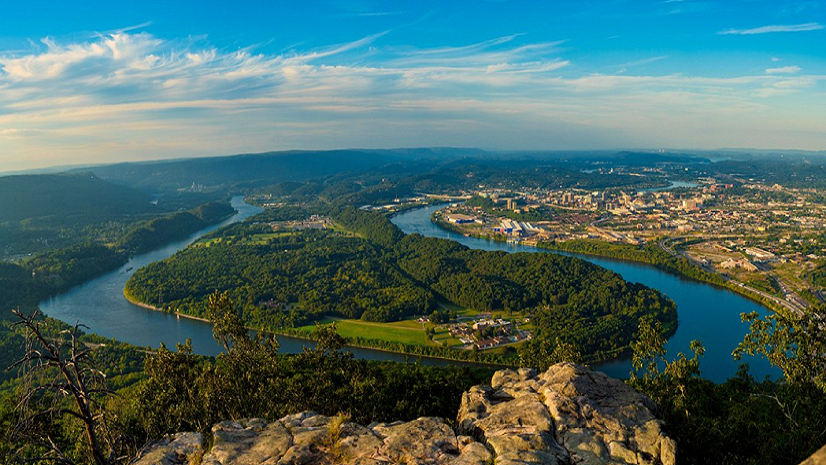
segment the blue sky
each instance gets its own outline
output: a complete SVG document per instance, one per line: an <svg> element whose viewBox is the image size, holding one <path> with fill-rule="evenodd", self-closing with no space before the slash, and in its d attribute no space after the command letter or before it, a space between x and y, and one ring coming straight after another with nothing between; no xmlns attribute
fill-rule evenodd
<svg viewBox="0 0 826 465"><path fill-rule="evenodd" d="M739 147L826 150L826 4L820 1L700 0L614 1L329 1L245 1L46 2L30 0L5 4L0 24L0 172L53 165L214 155L300 148L455 146L506 149L716 148Z"/></svg>

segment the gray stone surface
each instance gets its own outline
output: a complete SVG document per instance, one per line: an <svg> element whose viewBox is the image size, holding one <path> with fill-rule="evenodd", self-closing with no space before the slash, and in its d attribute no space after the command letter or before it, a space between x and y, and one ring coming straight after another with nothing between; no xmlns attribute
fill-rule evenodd
<svg viewBox="0 0 826 465"><path fill-rule="evenodd" d="M528 369L498 371L493 377L490 386L475 386L464 394L457 421L461 433L470 435L492 447L496 457L495 463L544 463L672 465L676 463L676 443L662 431L662 423L654 415L655 406L652 401L620 381L577 365L564 363L555 365L540 375Z"/></svg>
<svg viewBox="0 0 826 465"><path fill-rule="evenodd" d="M497 371L489 386L476 386L464 393L457 420L458 434L443 419L427 417L407 422L375 423L365 426L350 422L344 417L329 417L309 412L294 414L272 422L259 419L221 422L212 427L213 445L208 451L203 451L203 438L196 433L180 433L152 444L135 460L134 465L244 465L261 464L270 465L337 464L360 465L440 465L595 464L675 465L676 445L662 430L662 423L653 415L654 403L622 382L573 364L557 364L541 375L529 369Z"/></svg>
<svg viewBox="0 0 826 465"><path fill-rule="evenodd" d="M173 435L169 435L161 439L150 444L141 451L132 463L139 465L187 465L199 460L203 452L204 437L199 433L187 432L182 432Z"/></svg>

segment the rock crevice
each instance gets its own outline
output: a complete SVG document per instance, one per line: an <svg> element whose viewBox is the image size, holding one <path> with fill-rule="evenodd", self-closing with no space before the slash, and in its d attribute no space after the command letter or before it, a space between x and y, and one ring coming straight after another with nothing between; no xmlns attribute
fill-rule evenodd
<svg viewBox="0 0 826 465"><path fill-rule="evenodd" d="M596 465L602 464L675 465L677 445L662 431L662 422L654 416L655 406L652 401L620 381L578 365L564 363L555 365L541 375L530 369L497 371L488 386L475 386L464 393L456 421L456 431L442 419L427 417L407 422L375 423L365 426L350 422L344 417L330 417L309 412L294 414L272 422L259 419L220 422L212 428L213 444L209 450L203 451L203 437L197 433L178 433L148 446L133 463L137 465L164 464L242 465L261 464L281 465L330 464L372 465L401 464L511 465L524 464Z"/></svg>

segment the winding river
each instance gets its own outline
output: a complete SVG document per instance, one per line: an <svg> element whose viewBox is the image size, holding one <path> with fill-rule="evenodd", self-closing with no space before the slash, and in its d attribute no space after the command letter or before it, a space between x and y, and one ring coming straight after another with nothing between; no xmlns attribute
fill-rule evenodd
<svg viewBox="0 0 826 465"><path fill-rule="evenodd" d="M650 265L577 254L563 254L578 257L618 273L627 281L638 282L661 291L674 300L677 305L679 326L676 332L667 342L667 359L673 359L680 351L690 356L689 342L694 339L702 341L706 350L700 364L702 376L716 382L722 382L734 375L740 362L734 361L731 353L749 329L740 319L740 312L758 311L762 316L769 312L766 308L731 291L677 276L660 270ZM407 234L417 233L427 236L451 239L471 248L491 251L553 253L561 253L522 245L510 244L465 236L441 229L430 221L430 216L437 207L427 207L406 212L395 216L392 221ZM768 363L764 358L744 356L742 362L748 363L752 373L759 380L766 376L779 376L779 371ZM630 359L626 358L598 364L593 367L613 376L625 378L631 370Z"/></svg>
<svg viewBox="0 0 826 465"><path fill-rule="evenodd" d="M146 309L132 304L123 297L124 285L134 271L153 262L167 258L209 232L229 224L243 220L261 211L258 207L246 204L241 197L234 197L231 204L239 212L223 222L200 231L186 239L135 257L120 268L40 303L43 313L71 324L78 321L89 327L90 332L140 346L158 347L162 342L169 347L190 338L195 352L206 355L215 355L221 350L213 338L211 324ZM701 364L703 376L715 381L722 381L734 374L737 366L729 354L746 333L746 326L740 323L739 313L755 310L765 314L764 308L729 291L683 279L646 265L582 256L587 260L620 273L626 280L639 282L663 291L678 304L679 328L668 344L669 357L680 351L687 352L690 339L701 339L706 347L706 355ZM405 232L453 239L474 249L540 252L539 249L470 238L441 230L429 221L434 206L405 212L393 218L393 222ZM362 359L404 361L412 358L406 355L368 349L350 348L354 355ZM613 376L626 377L630 370L630 360L615 360L595 367ZM298 353L306 346L313 346L312 342L296 338L278 336L282 353ZM747 360L758 377L778 374L762 359ZM435 359L422 359L423 363L434 365L462 363Z"/></svg>
<svg viewBox="0 0 826 465"><path fill-rule="evenodd" d="M153 262L168 258L205 234L227 225L244 220L260 212L261 208L244 203L242 196L232 198L231 205L238 211L235 215L219 224L204 229L185 239L144 254L135 256L119 269L82 284L62 294L41 302L40 307L45 314L70 324L79 322L87 326L90 332L139 346L157 348L162 343L171 348L177 343L191 339L194 352L205 355L217 355L221 350L212 335L212 324L187 318L179 318L174 315L142 308L127 301L123 295L123 289L134 271ZM402 354L358 348L349 348L356 357L371 360L408 361L411 357ZM305 346L315 346L312 342L303 339L279 336L280 353L300 353ZM445 365L453 362L434 359L426 361L432 365Z"/></svg>

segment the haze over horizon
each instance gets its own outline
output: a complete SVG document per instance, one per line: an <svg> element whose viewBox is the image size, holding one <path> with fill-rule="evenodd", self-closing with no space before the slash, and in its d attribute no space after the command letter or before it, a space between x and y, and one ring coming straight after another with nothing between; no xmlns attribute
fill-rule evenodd
<svg viewBox="0 0 826 465"><path fill-rule="evenodd" d="M124 6L96 1L56 3L33 1L6 5L0 38L0 172L52 166L263 152L271 150L456 146L503 150L581 150L629 147L717 149L723 147L826 150L826 5L819 1L739 1L720 3L690 0L563 2L544 4L522 1L440 2L351 1L327 2L249 2L235 6L213 1L148 3Z"/></svg>

